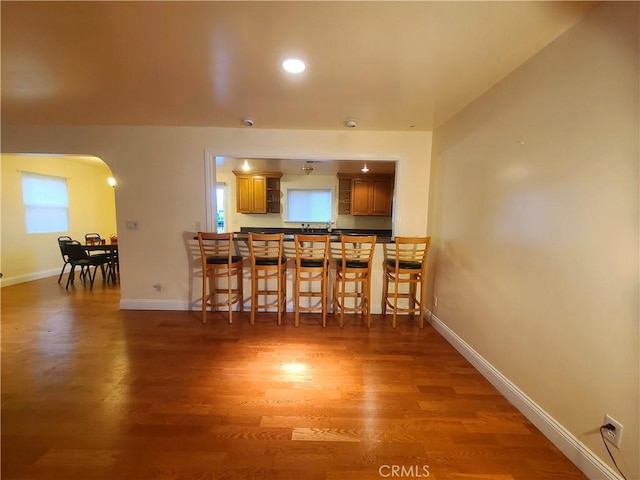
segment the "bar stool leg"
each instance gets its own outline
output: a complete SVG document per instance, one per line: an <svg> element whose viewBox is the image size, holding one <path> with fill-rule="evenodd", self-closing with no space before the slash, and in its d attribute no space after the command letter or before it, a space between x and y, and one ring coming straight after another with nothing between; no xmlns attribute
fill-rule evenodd
<svg viewBox="0 0 640 480"><path fill-rule="evenodd" d="M296 269L296 277L294 283L294 326L299 328L300 314L300 274L299 269L300 269L299 265Z"/></svg>
<svg viewBox="0 0 640 480"><path fill-rule="evenodd" d="M202 323L204 324L206 323L207 307L209 296L207 288L207 279L208 277L206 271L203 271L203 279L202 290L203 294L202 303Z"/></svg>
<svg viewBox="0 0 640 480"><path fill-rule="evenodd" d="M255 272L253 272L251 281L252 285L251 301L250 324L253 325L255 324L255 319L257 307L258 297L257 288L258 290L258 281Z"/></svg>
<svg viewBox="0 0 640 480"><path fill-rule="evenodd" d="M388 275L386 269L386 267L383 267L383 290L381 304L381 312L382 316L386 316L387 310L387 306L388 284L389 278L388 280Z"/></svg>
<svg viewBox="0 0 640 480"><path fill-rule="evenodd" d="M281 325L282 321L282 305L283 291L283 287L282 289L284 283L282 277L282 272L278 271L277 286L278 295L277 302L277 325Z"/></svg>
<svg viewBox="0 0 640 480"><path fill-rule="evenodd" d="M323 328L326 327L327 311L328 281L328 277L326 273L325 273L322 280L321 284L322 304L322 322Z"/></svg>
<svg viewBox="0 0 640 480"><path fill-rule="evenodd" d="M367 272L367 277L365 283L366 294L366 298L363 300L366 301L366 312L367 324L367 328L371 328L371 311L370 307L371 289L370 272Z"/></svg>
<svg viewBox="0 0 640 480"><path fill-rule="evenodd" d="M229 304L229 324L233 323L232 322L232 315L233 307L231 303L232 297L233 276L231 275L231 271L228 272L227 281L227 292Z"/></svg>
<svg viewBox="0 0 640 480"><path fill-rule="evenodd" d="M393 295L392 318L392 326L395 330L397 323L398 298L399 281L398 283L399 277L397 273L395 273L394 278L394 290Z"/></svg>

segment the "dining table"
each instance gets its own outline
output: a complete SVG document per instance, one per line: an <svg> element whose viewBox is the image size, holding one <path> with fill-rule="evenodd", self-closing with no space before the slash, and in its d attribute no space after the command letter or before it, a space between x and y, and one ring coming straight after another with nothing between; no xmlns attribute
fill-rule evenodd
<svg viewBox="0 0 640 480"><path fill-rule="evenodd" d="M83 246L86 252L90 255L97 252L101 253L105 253L109 255L109 269L107 279L114 283L118 282L119 271L118 256L118 243L108 243L92 242L94 243L89 243Z"/></svg>

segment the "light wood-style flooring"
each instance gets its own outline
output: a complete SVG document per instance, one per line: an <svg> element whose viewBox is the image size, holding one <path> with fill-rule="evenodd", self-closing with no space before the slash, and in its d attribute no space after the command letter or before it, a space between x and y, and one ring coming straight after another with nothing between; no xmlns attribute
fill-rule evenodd
<svg viewBox="0 0 640 480"><path fill-rule="evenodd" d="M78 282L67 290L50 278L2 288L2 480L113 480L208 480L217 479L346 480L402 478L510 480L583 479L583 474L429 325L419 331L413 320L403 317L395 330L390 327L391 317L374 316L369 331L359 317L352 317L341 330L333 317L322 330L319 315L302 316L301 326L295 329L291 312L278 328L274 315L259 316L255 326L249 326L248 314L237 315L229 326L225 314L213 314L203 326L198 312L119 311L119 287L97 283L92 291Z"/></svg>

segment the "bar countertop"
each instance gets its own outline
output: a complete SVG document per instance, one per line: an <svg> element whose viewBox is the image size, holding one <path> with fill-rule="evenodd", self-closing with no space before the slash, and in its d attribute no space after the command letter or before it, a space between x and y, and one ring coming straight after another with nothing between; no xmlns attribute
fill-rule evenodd
<svg viewBox="0 0 640 480"><path fill-rule="evenodd" d="M234 232L239 238L251 232L256 233L284 233L286 242L294 239L294 234L307 234L330 235L332 243L340 241L341 235L371 235L375 234L377 237L377 243L392 243L393 239L391 230L384 230L344 229L333 229L329 232L326 228L310 228L306 229L300 228L273 228L251 227L241 227L240 232Z"/></svg>

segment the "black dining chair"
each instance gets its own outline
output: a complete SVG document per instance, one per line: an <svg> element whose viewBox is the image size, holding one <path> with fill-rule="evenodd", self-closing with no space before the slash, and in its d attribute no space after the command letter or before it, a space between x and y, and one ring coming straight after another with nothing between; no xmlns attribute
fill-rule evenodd
<svg viewBox="0 0 640 480"><path fill-rule="evenodd" d="M99 233L92 232L85 234L85 245L100 245L103 241ZM111 260L111 254L104 250L94 250L88 253L91 256L101 256Z"/></svg>
<svg viewBox="0 0 640 480"><path fill-rule="evenodd" d="M104 279L105 277L105 265L108 266L109 262L108 257L96 255L90 256L82 245L77 240L65 243L63 249L67 256L71 267L71 271L67 280L66 289L74 280L76 267L80 267L80 275L85 283L88 276L90 283L90 287L92 290L98 266L100 267ZM92 275L91 273L91 267L94 267Z"/></svg>
<svg viewBox="0 0 640 480"><path fill-rule="evenodd" d="M99 233L97 233L91 232L93 233L89 233L85 234L85 244L100 244L100 243L102 239Z"/></svg>
<svg viewBox="0 0 640 480"><path fill-rule="evenodd" d="M65 244L72 241L72 238L68 236L61 236L57 239L63 262L63 266L60 274L58 279L58 283L60 283L63 275L65 271L67 265L71 265L70 264L68 257L63 248Z"/></svg>

